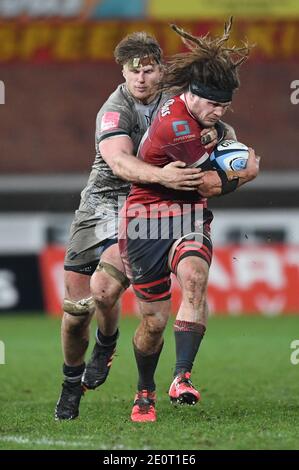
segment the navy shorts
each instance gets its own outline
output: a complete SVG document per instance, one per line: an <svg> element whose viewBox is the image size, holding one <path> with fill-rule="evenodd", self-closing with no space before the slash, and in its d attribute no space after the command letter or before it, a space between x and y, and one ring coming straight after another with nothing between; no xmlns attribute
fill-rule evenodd
<svg viewBox="0 0 299 470"><path fill-rule="evenodd" d="M170 299L171 278L171 272L176 273L178 264L182 259L188 256L196 256L205 260L210 267L212 256L212 242L210 236L210 223L212 219L211 211L206 211L211 215L198 225L196 220L191 221L191 229L186 233L177 229L177 217L171 217L165 225L163 218L155 219L135 218L126 218L123 222L126 226L126 237L122 236L119 240L120 251L122 256L128 277L138 298L150 302ZM169 256L170 250L175 242L176 246L170 261ZM121 233L125 234L122 228Z"/></svg>

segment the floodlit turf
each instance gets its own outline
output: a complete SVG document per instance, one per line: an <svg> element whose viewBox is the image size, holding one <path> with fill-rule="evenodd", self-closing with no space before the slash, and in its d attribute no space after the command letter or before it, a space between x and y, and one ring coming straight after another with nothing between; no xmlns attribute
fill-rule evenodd
<svg viewBox="0 0 299 470"><path fill-rule="evenodd" d="M131 339L137 319L126 319L122 320L118 352L113 364L108 380L98 391L88 392L82 400L79 419L69 422L55 422L53 418L54 407L59 394L61 381L60 321L42 316L0 316L0 340L5 342L6 364L0 366L0 449L164 449L299 449L298 431L299 413L299 366L290 364L290 341L299 338L299 317L268 318L254 317L222 318L211 318L206 336L199 353L192 377L194 384L200 388L203 400L194 407L174 407L168 400L167 392L171 379L174 360L174 346L171 324L167 330L164 347L156 375L158 399L157 407L158 419L156 423L130 423L130 414L136 381L136 374L131 343Z"/></svg>

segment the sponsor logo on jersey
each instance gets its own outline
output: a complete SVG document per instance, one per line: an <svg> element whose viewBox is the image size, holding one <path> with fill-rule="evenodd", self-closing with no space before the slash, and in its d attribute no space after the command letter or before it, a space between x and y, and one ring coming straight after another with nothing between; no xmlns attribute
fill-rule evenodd
<svg viewBox="0 0 299 470"><path fill-rule="evenodd" d="M172 124L173 130L176 136L177 137L178 137L190 134L190 129L189 125L187 121L174 121Z"/></svg>
<svg viewBox="0 0 299 470"><path fill-rule="evenodd" d="M120 113L116 112L106 112L103 116L101 122L101 131L113 130L114 129L118 128L120 117Z"/></svg>

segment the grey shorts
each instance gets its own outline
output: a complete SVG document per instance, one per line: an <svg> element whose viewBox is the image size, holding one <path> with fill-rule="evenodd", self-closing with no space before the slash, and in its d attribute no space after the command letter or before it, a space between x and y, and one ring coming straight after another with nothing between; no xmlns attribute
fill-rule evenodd
<svg viewBox="0 0 299 470"><path fill-rule="evenodd" d="M103 252L110 246L118 242L115 227L107 231L107 220L98 218L77 210L75 218L71 226L70 233L70 239L66 249L64 264L64 270L71 271L82 273L80 274L92 275L96 268Z"/></svg>

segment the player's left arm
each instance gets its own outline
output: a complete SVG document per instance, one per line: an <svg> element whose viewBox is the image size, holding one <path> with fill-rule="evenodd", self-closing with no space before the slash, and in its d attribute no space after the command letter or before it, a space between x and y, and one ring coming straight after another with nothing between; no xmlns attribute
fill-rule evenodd
<svg viewBox="0 0 299 470"><path fill-rule="evenodd" d="M220 196L235 191L239 187L255 179L259 172L259 167L260 157L256 156L253 149L249 148L249 154L246 168L243 170L225 173L224 171L210 171L202 172L200 182L198 188L199 193L204 197L211 198L209 197Z"/></svg>
<svg viewBox="0 0 299 470"><path fill-rule="evenodd" d="M249 181L249 171L245 176L245 177L237 181L231 182L230 181L225 173L220 170L215 170L211 171L202 172L202 180L199 189L200 194L204 197L210 197L223 195L233 191L243 184ZM222 141L226 139L238 141L234 128L224 121L218 121L215 127L203 129L201 133L201 141L207 151L209 150Z"/></svg>

